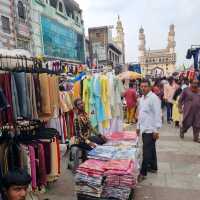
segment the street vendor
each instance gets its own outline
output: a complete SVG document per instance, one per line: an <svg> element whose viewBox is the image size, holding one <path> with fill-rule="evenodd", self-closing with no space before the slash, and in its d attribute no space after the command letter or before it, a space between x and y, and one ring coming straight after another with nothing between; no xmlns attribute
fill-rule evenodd
<svg viewBox="0 0 200 200"><path fill-rule="evenodd" d="M75 136L74 140L75 145L82 149L86 151L89 151L96 147L98 145L103 145L106 141L105 137L97 132L98 131L94 129L91 124L87 113L85 112L84 105L83 101L81 99L77 99L74 101L75 113L74 125L75 127Z"/></svg>

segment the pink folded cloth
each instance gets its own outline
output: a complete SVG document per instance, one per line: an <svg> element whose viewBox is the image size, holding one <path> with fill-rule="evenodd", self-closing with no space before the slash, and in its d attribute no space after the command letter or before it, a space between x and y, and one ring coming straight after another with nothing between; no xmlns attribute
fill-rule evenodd
<svg viewBox="0 0 200 200"><path fill-rule="evenodd" d="M105 163L105 161L95 160L91 159L84 162L84 163L79 166L78 170L81 171L81 170L86 171L84 170L88 171L92 171L101 172L103 173L105 170L103 167Z"/></svg>
<svg viewBox="0 0 200 200"><path fill-rule="evenodd" d="M109 134L105 137L109 140L115 141L120 140L136 140L138 136L137 136L136 132L125 131L123 132L114 132L110 134Z"/></svg>
<svg viewBox="0 0 200 200"><path fill-rule="evenodd" d="M114 169L114 166L112 170L110 166L110 169L106 170L104 174L107 175L133 175L135 170L136 170L136 169L135 165L133 161L129 161L127 165L126 165L127 166L123 165L123 162L122 164L118 169L117 165ZM122 167L124 166L124 168ZM129 167L128 165L129 164ZM128 166L128 169L127 167Z"/></svg>

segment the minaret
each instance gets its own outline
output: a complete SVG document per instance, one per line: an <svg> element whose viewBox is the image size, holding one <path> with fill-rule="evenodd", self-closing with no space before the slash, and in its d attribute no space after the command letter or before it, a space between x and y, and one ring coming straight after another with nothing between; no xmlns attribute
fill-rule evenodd
<svg viewBox="0 0 200 200"><path fill-rule="evenodd" d="M115 41L118 46L121 50L123 55L122 58L122 64L125 64L125 40L124 42L125 36L124 31L121 19L120 20L120 16L118 16L118 19L116 29L117 35Z"/></svg>
<svg viewBox="0 0 200 200"><path fill-rule="evenodd" d="M145 49L146 41L143 27L141 27L139 31L139 60L140 64L142 60L141 61L141 57L144 57L145 55L146 47Z"/></svg>
<svg viewBox="0 0 200 200"><path fill-rule="evenodd" d="M175 39L175 27L173 23L171 26L170 24L170 30L168 36L168 47L167 47L169 52L171 53L175 53L175 48L176 44Z"/></svg>

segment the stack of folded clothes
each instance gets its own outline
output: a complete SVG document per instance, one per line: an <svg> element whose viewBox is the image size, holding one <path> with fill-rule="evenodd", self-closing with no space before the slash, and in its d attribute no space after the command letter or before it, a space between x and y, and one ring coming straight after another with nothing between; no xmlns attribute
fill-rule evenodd
<svg viewBox="0 0 200 200"><path fill-rule="evenodd" d="M82 195L86 195L94 197L101 197L103 189L103 176L105 171L103 167L105 163L104 161L94 160L89 160L81 164L77 170L77 173L75 177L76 186L76 190L77 194Z"/></svg>
<svg viewBox="0 0 200 200"><path fill-rule="evenodd" d="M103 167L105 170L104 176L105 174L106 178L106 179L102 196L105 198L116 198L120 200L125 200L129 199L130 194L132 190L136 187L137 181L138 172L137 167L133 161L129 160L112 160L107 162L106 162L104 166Z"/></svg>
<svg viewBox="0 0 200 200"><path fill-rule="evenodd" d="M136 161L138 158L139 150L135 148L119 148L117 153L113 156L113 160L131 160Z"/></svg>
<svg viewBox="0 0 200 200"><path fill-rule="evenodd" d="M110 199L123 200L128 200L131 194L131 189L129 188L121 187L123 188L117 187L109 187L105 188L105 189L103 193L103 197L106 199Z"/></svg>
<svg viewBox="0 0 200 200"><path fill-rule="evenodd" d="M138 139L137 133L135 132L126 131L122 132L117 132L111 133L106 135L106 138L110 141L124 141L131 140L133 141Z"/></svg>
<svg viewBox="0 0 200 200"><path fill-rule="evenodd" d="M118 132L116 133L112 133L107 135L108 142L102 146L98 146L94 149L88 153L88 158L91 159L80 165L78 169L75 177L76 185L76 189L78 200L127 200L131 199L132 193L136 187L138 174L139 174L139 156L140 154L138 146L139 146L139 140L137 134L134 132Z"/></svg>
<svg viewBox="0 0 200 200"><path fill-rule="evenodd" d="M118 149L119 148L117 148L113 146L97 146L97 147L88 153L88 158L92 159L103 160L108 161L106 160L111 160L116 153Z"/></svg>
<svg viewBox="0 0 200 200"><path fill-rule="evenodd" d="M105 146L109 146L124 147L129 147L134 148L138 147L139 143L139 137L138 137L134 140L130 140L132 141L128 140L123 141L117 140L113 141L109 140L108 142L103 145Z"/></svg>

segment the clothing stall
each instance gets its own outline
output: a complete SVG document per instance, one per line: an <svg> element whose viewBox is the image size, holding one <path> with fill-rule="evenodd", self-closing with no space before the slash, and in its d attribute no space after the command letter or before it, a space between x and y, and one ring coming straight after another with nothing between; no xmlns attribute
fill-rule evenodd
<svg viewBox="0 0 200 200"><path fill-rule="evenodd" d="M76 172L75 181L75 189L77 196L78 200L109 200L107 199L116 200L128 200L133 198L134 191L137 185L137 178L139 173L139 169L140 157L141 153L139 147L139 138L135 132L116 132L107 135L107 143L102 146L98 146L88 153L89 160L86 161L79 166Z"/></svg>
<svg viewBox="0 0 200 200"><path fill-rule="evenodd" d="M67 131L68 125L73 123L69 113L73 108L72 104L67 110L62 110L61 99L62 94L59 89L59 83L60 75L63 70L62 65L55 64L58 62L45 63L35 58L29 58L22 56L0 56L0 178L10 170L18 168L26 169L32 178L32 191L43 190L47 184L56 181L60 175L60 171L61 165L60 160L60 141L64 142L68 136L73 131Z"/></svg>
<svg viewBox="0 0 200 200"><path fill-rule="evenodd" d="M73 94L74 98L80 98L83 100L85 107L85 111L88 113L92 126L98 130L102 134L110 132L118 131L122 131L123 127L123 106L121 97L124 91L124 87L121 80L116 77L113 72L107 69L102 69L98 70L90 70L86 72L81 74L74 80L73 87Z"/></svg>

